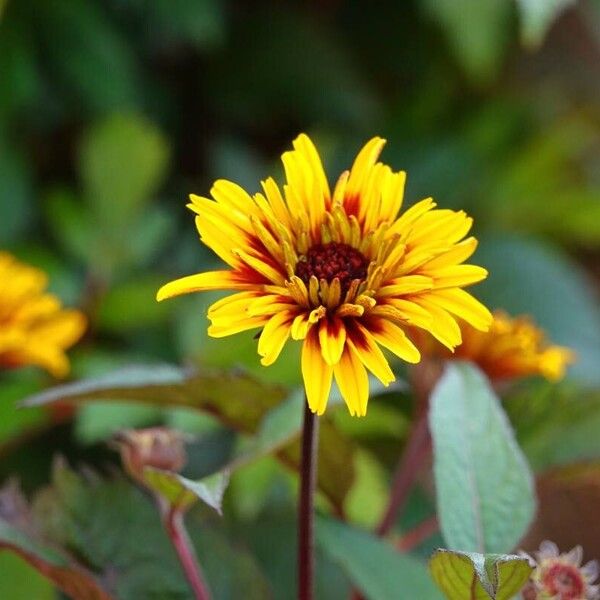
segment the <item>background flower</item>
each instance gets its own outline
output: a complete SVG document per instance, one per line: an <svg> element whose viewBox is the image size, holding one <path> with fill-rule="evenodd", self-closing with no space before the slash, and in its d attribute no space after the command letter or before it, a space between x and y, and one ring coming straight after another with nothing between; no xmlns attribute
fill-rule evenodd
<svg viewBox="0 0 600 600"><path fill-rule="evenodd" d="M65 351L80 339L86 327L86 320L82 313L76 310L64 309L57 297L46 292L47 276L41 270L22 263L8 253L0 252L0 280L2 284L0 291L0 366L7 368L28 365L38 365L57 377L64 377L69 372L69 363Z"/></svg>
<svg viewBox="0 0 600 600"><path fill-rule="evenodd" d="M491 379L502 380L513 379L536 375L540 375L551 381L558 381L564 376L567 366L576 360L575 353L568 348L552 344L547 340L545 332L534 323L532 319L526 316L510 317L505 311L494 311L491 327L487 332L480 332L465 322L461 322L462 343L452 354L429 337L419 332L414 333L417 345L423 353L432 356L439 356L452 360L468 360L477 364Z"/></svg>

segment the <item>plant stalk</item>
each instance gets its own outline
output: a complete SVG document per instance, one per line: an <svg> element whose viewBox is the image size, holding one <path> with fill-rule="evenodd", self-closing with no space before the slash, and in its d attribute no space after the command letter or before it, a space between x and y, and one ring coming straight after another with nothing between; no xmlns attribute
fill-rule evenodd
<svg viewBox="0 0 600 600"><path fill-rule="evenodd" d="M177 554L185 575L192 589L196 600L210 600L211 597L206 584L192 544L187 533L183 519L184 515L182 511L173 506L169 506L163 510L163 522L167 533Z"/></svg>
<svg viewBox="0 0 600 600"><path fill-rule="evenodd" d="M319 423L318 418L310 409L306 400L304 406L304 417L302 435L302 451L300 481L300 491L298 517L298 600L312 600L314 585L314 496L316 483L318 456L318 433Z"/></svg>

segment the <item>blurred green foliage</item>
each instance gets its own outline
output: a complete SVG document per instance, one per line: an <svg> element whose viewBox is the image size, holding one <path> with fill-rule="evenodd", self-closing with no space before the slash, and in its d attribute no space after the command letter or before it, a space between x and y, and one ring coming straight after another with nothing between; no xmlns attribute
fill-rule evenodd
<svg viewBox="0 0 600 600"><path fill-rule="evenodd" d="M308 131L317 141L331 175L346 167L361 143L376 133L388 138L385 161L408 172L407 205L432 194L441 207L464 208L475 217L479 262L489 267L491 277L474 292L491 306L533 315L556 342L573 347L579 355L565 389L542 385L511 395L506 404L524 451L536 469L600 455L594 432L599 421L600 313L597 302L600 247L600 3L563 0L436 0L329 2L194 0L0 0L0 246L49 272L53 292L85 311L91 321L87 337L72 353L74 378L97 376L132 362L192 364L203 369L240 367L254 374L259 391L298 386L298 346L290 346L271 370L260 367L253 333L216 341L206 335L206 308L218 293L155 304L154 294L161 282L218 265L217 259L198 243L192 215L185 207L187 193L207 194L213 179L226 176L256 192L261 177L282 175L278 157L299 131ZM287 598L294 585L293 499L296 482L284 465L297 462L297 421L287 419L299 403L292 393L280 407L262 407L248 428L224 419L179 408L116 404L122 395L69 412L59 408L14 410L18 400L51 384L46 375L30 369L3 375L0 390L0 477L21 476L28 492L48 481L50 455L56 452L103 469L116 458L103 445L118 428L161 423L178 425L199 436L190 459L194 479L223 467L236 457L253 455L253 461L235 473L225 500L226 520L204 536L202 514L196 518L200 549L218 549L207 569L220 598L233 597L253 577L257 597ZM335 407L323 429L324 475L331 478L320 499L326 509L334 501L352 524L369 527L376 523L384 502L391 469L410 423L412 400L406 390L394 389L371 402L368 420L352 421ZM321 598L346 597L350 580L378 598L395 584L391 568L413 569L368 536L365 542L356 528L326 521L321 536L318 589ZM22 565L1 555L0 580L16 579L26 598L52 596ZM433 509L426 491L412 500L400 530L430 516ZM362 566L369 551L390 566L390 580L374 581ZM159 579L147 572L128 583L128 598ZM242 579L226 579L218 560L236 560ZM178 575L161 583L174 586L170 597L187 597ZM119 496L121 483L101 483L107 495ZM251 406L251 385L236 401ZM117 559L128 562L127 547Z"/></svg>

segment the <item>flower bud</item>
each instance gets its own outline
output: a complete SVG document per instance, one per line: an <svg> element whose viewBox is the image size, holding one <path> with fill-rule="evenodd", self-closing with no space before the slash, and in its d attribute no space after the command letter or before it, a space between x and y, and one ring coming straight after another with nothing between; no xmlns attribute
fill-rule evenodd
<svg viewBox="0 0 600 600"><path fill-rule="evenodd" d="M144 483L144 468L150 467L167 471L178 472L184 467L187 459L185 448L186 435L178 431L162 427L155 427L139 430L126 430L119 433L115 438L115 444L120 452L123 465L126 471L135 479Z"/></svg>

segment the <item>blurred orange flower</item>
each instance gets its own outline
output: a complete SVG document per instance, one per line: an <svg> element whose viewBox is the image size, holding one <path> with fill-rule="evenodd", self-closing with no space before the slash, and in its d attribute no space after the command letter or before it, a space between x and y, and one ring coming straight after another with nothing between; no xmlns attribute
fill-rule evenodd
<svg viewBox="0 0 600 600"><path fill-rule="evenodd" d="M478 266L461 264L472 255L478 243L472 236L464 240L473 222L463 211L439 210L431 199L422 200L401 214L405 175L377 161L385 141L376 137L369 141L358 154L350 171L343 172L331 193L317 149L304 133L293 142L294 149L282 155L287 181L282 190L271 177L262 183L263 191L252 197L236 184L221 179L211 189L212 199L192 195L189 206L196 214L196 225L202 239L231 269L197 274L168 283L158 291L158 300L201 290L234 290L238 292L214 303L207 313L212 323L208 331L212 337L222 337L255 328L263 328L257 343L262 365L270 365L277 359L288 338L303 340L301 365L308 403L312 411L322 415L326 407L333 376L352 415L365 416L369 393L367 369L386 385L395 380L380 345L411 364L420 361L420 354L404 331L409 324L426 330L451 349L461 342L457 316L484 332L490 326L491 314L483 305L462 289L487 277L486 270Z"/></svg>
<svg viewBox="0 0 600 600"><path fill-rule="evenodd" d="M454 360L468 360L474 362L492 379L498 380L540 375L551 381L558 381L564 376L567 366L575 361L575 353L568 348L551 344L546 338L545 334L530 318L523 316L513 318L502 311L494 311L494 319L489 331L484 333L473 328L467 323L461 323L461 327L463 342L452 354L430 338L423 335L419 332L414 335L418 347L424 354L435 355Z"/></svg>
<svg viewBox="0 0 600 600"><path fill-rule="evenodd" d="M0 290L0 368L34 365L42 367L56 377L63 377L69 372L69 361L64 351L80 339L86 327L86 320L83 314L76 310L63 309L60 300L53 295L45 292L47 285L47 276L43 271L21 262L7 252L0 252L0 280L2 284Z"/></svg>

